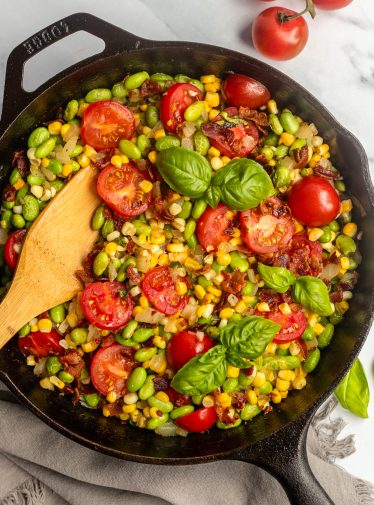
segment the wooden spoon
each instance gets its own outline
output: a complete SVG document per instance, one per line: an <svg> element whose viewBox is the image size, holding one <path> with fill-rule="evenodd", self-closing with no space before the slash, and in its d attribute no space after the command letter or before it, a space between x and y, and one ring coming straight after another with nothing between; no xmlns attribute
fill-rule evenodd
<svg viewBox="0 0 374 505"><path fill-rule="evenodd" d="M0 305L0 350L19 329L34 317L49 309L70 299L83 287L75 274L76 271L82 269L82 264L97 238L99 232L91 230L91 220L94 211L101 202L96 190L97 171L93 167L89 166L78 172L64 188L57 194L31 226L25 238L14 277L8 293Z"/></svg>

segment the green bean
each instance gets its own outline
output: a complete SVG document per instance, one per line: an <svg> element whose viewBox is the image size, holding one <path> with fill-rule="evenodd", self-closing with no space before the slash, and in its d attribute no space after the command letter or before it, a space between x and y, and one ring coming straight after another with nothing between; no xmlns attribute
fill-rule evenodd
<svg viewBox="0 0 374 505"><path fill-rule="evenodd" d="M281 370L294 369L300 366L301 362L299 358L295 356L282 356L278 357L270 357L264 359L264 363L268 369L276 371Z"/></svg>
<svg viewBox="0 0 374 505"><path fill-rule="evenodd" d="M200 275L197 280L198 284L200 285L205 289L209 288L208 287L213 285L213 281L212 280L208 280L205 276L201 275Z"/></svg>
<svg viewBox="0 0 374 505"><path fill-rule="evenodd" d="M156 141L155 146L158 151L160 151L171 148L172 147L178 147L180 146L180 142L179 138L176 137L171 135L167 135L160 138Z"/></svg>
<svg viewBox="0 0 374 505"><path fill-rule="evenodd" d="M202 131L198 130L199 131L196 131L193 138L194 142L195 151L204 156L206 156L210 147L210 143L209 139Z"/></svg>
<svg viewBox="0 0 374 505"><path fill-rule="evenodd" d="M104 239L111 233L114 231L114 224L113 220L109 219L106 219L101 229L101 233Z"/></svg>
<svg viewBox="0 0 374 505"><path fill-rule="evenodd" d="M149 403L150 407L154 407L164 413L168 413L172 411L174 407L172 402L168 401L169 402L164 402L160 400L154 396L151 396L148 400L148 405Z"/></svg>
<svg viewBox="0 0 374 505"><path fill-rule="evenodd" d="M182 206L182 210L181 211L178 215L177 217L180 218L187 220L190 217L192 208L192 202L188 200L185 200Z"/></svg>
<svg viewBox="0 0 374 505"><path fill-rule="evenodd" d="M340 226L338 222L335 220L329 223L329 227L331 231L338 232L340 230Z"/></svg>
<svg viewBox="0 0 374 505"><path fill-rule="evenodd" d="M275 171L274 176L274 182L276 187L279 188L286 186L290 183L291 178L290 177L290 172L288 168L283 166L278 166Z"/></svg>
<svg viewBox="0 0 374 505"><path fill-rule="evenodd" d="M49 156L54 149L56 144L56 138L54 137L50 137L40 145L36 148L35 155L36 158L43 158Z"/></svg>
<svg viewBox="0 0 374 505"><path fill-rule="evenodd" d="M283 144L281 144L277 146L274 152L274 157L278 158L276 159L281 159L288 155L289 147Z"/></svg>
<svg viewBox="0 0 374 505"><path fill-rule="evenodd" d="M188 82L192 79L191 78L183 74L178 74L174 77L174 81L178 83L183 83Z"/></svg>
<svg viewBox="0 0 374 505"><path fill-rule="evenodd" d="M46 366L47 370L50 375L55 375L61 370L62 366L57 356L49 356L46 362Z"/></svg>
<svg viewBox="0 0 374 505"><path fill-rule="evenodd" d="M60 371L58 378L65 383L69 384L73 382L74 380L74 376L69 373L65 371Z"/></svg>
<svg viewBox="0 0 374 505"><path fill-rule="evenodd" d="M189 83L194 85L204 94L205 94L205 90L204 85L202 82L196 79L190 79Z"/></svg>
<svg viewBox="0 0 374 505"><path fill-rule="evenodd" d="M289 153L291 153L296 149L298 149L306 145L306 139L302 138L297 138L292 144L289 149Z"/></svg>
<svg viewBox="0 0 374 505"><path fill-rule="evenodd" d="M304 363L304 370L308 373L312 372L316 367L320 359L320 350L317 348L309 354L307 358Z"/></svg>
<svg viewBox="0 0 374 505"><path fill-rule="evenodd" d="M132 320L127 323L127 325L123 328L122 333L122 338L124 339L128 339L132 338L133 335L138 327L138 323L139 324L136 320Z"/></svg>
<svg viewBox="0 0 374 505"><path fill-rule="evenodd" d="M338 191L344 193L346 191L346 187L343 181L336 181L335 180L334 185L337 190Z"/></svg>
<svg viewBox="0 0 374 505"><path fill-rule="evenodd" d="M242 420L241 418L238 418L236 421L230 424L226 424L219 420L217 420L216 424L217 428L225 430L230 429L236 428L237 427L241 424Z"/></svg>
<svg viewBox="0 0 374 505"><path fill-rule="evenodd" d="M17 214L13 214L11 222L12 222L13 226L19 229L24 228L25 224L25 220L22 215Z"/></svg>
<svg viewBox="0 0 374 505"><path fill-rule="evenodd" d="M10 210L14 207L15 203L15 201L8 202L4 202L3 200L2 205L2 207L5 209Z"/></svg>
<svg viewBox="0 0 374 505"><path fill-rule="evenodd" d="M273 386L272 386L271 382L267 381L259 388L260 394L268 394L273 390Z"/></svg>
<svg viewBox="0 0 374 505"><path fill-rule="evenodd" d="M139 88L146 80L150 78L149 74L145 71L141 71L131 75L127 77L124 83L125 86L127 90L133 90Z"/></svg>
<svg viewBox="0 0 374 505"><path fill-rule="evenodd" d="M14 168L10 175L9 180L10 184L14 184L21 179L21 176L17 168Z"/></svg>
<svg viewBox="0 0 374 505"><path fill-rule="evenodd" d="M163 84L168 81L173 81L173 77L167 74L159 72L160 73L155 73L150 76L150 79L160 84Z"/></svg>
<svg viewBox="0 0 374 505"><path fill-rule="evenodd" d="M252 296L254 295L255 285L251 282L247 281L245 285L242 289L242 295L245 296Z"/></svg>
<svg viewBox="0 0 374 505"><path fill-rule="evenodd" d="M88 335L88 330L87 328L83 328L77 327L72 330L70 335L73 342L78 345L86 343Z"/></svg>
<svg viewBox="0 0 374 505"><path fill-rule="evenodd" d="M194 249L198 244L197 236L194 232L186 241L187 244L190 249Z"/></svg>
<svg viewBox="0 0 374 505"><path fill-rule="evenodd" d="M157 352L157 348L155 347L151 347L147 348L142 348L137 351L134 356L135 360L142 363L151 359Z"/></svg>
<svg viewBox="0 0 374 505"><path fill-rule="evenodd" d="M245 256L237 251L232 251L230 254L231 259L230 264L231 268L235 270L236 269L237 269L242 273L246 272L249 268L249 263Z"/></svg>
<svg viewBox="0 0 374 505"><path fill-rule="evenodd" d="M91 224L91 228L94 230L100 230L104 224L105 223L104 210L105 209L104 205L100 205L96 210L93 216Z"/></svg>
<svg viewBox="0 0 374 505"><path fill-rule="evenodd" d="M40 186L45 182L45 178L43 177L35 176L31 174L30 173L27 177L27 181L30 186L31 186L35 185Z"/></svg>
<svg viewBox="0 0 374 505"><path fill-rule="evenodd" d="M281 125L286 132L291 134L294 135L296 134L299 128L299 124L295 116L289 111L285 111L281 113L280 117L280 121Z"/></svg>
<svg viewBox="0 0 374 505"><path fill-rule="evenodd" d="M39 214L40 211L38 201L34 196L30 195L26 195L24 199L23 210L22 208L23 217L28 221L34 221Z"/></svg>
<svg viewBox="0 0 374 505"><path fill-rule="evenodd" d="M73 119L76 115L78 111L79 107L79 104L77 100L73 99L74 100L69 101L66 107L64 114L64 119L65 121L69 121Z"/></svg>
<svg viewBox="0 0 374 505"><path fill-rule="evenodd" d="M112 93L110 89L106 88L97 88L91 90L86 94L85 101L89 103L93 103L98 101L109 100L112 98Z"/></svg>
<svg viewBox="0 0 374 505"><path fill-rule="evenodd" d="M96 408L99 403L100 399L99 395L96 393L90 393L92 394L88 394L84 395L84 400L87 405L92 408Z"/></svg>
<svg viewBox="0 0 374 505"><path fill-rule="evenodd" d="M66 312L64 304L59 304L49 310L49 314L52 321L57 324L62 323L65 318L66 314Z"/></svg>
<svg viewBox="0 0 374 505"><path fill-rule="evenodd" d="M136 232L137 235L145 235L146 237L150 236L151 232L151 228L148 224L144 224L143 222L139 220L136 220L131 223L134 225Z"/></svg>
<svg viewBox="0 0 374 505"><path fill-rule="evenodd" d="M324 226L322 227L323 233L324 234L320 236L318 240L319 240L320 243L327 243L331 241L332 237L331 231L329 227L328 226Z"/></svg>
<svg viewBox="0 0 374 505"><path fill-rule="evenodd" d="M266 146L261 149L261 153L264 155L268 162L269 161L272 159L274 155L274 150L270 147Z"/></svg>
<svg viewBox="0 0 374 505"><path fill-rule="evenodd" d="M144 367L136 367L130 375L127 380L126 386L128 391L131 392L135 392L139 390L144 384L146 380L147 376L147 373Z"/></svg>
<svg viewBox="0 0 374 505"><path fill-rule="evenodd" d="M268 146L275 147L278 145L279 135L273 132L270 132L265 139L265 145Z"/></svg>
<svg viewBox="0 0 374 505"><path fill-rule="evenodd" d="M119 143L119 148L122 154L126 155L129 159L140 159L141 157L141 152L137 145L132 142L129 140L122 139Z"/></svg>
<svg viewBox="0 0 374 505"><path fill-rule="evenodd" d="M270 114L269 119L269 121L270 127L275 134L279 135L283 132L283 128L279 119L277 115L273 114Z"/></svg>
<svg viewBox="0 0 374 505"><path fill-rule="evenodd" d="M113 97L121 99L125 98L128 94L128 91L125 86L123 81L120 82L116 83L115 83L112 88L112 93Z"/></svg>
<svg viewBox="0 0 374 505"><path fill-rule="evenodd" d="M21 337L27 336L30 333L31 329L30 325L27 322L18 332Z"/></svg>
<svg viewBox="0 0 374 505"><path fill-rule="evenodd" d="M350 237L343 234L339 235L336 239L336 245L337 247L342 253L346 255L352 253L356 251L357 246L354 240Z"/></svg>
<svg viewBox="0 0 374 505"><path fill-rule="evenodd" d="M158 122L159 120L158 110L156 106L152 105L149 105L145 113L145 117L146 123L150 128L154 128Z"/></svg>
<svg viewBox="0 0 374 505"><path fill-rule="evenodd" d="M194 407L191 405L183 405L183 406L175 408L170 414L170 418L174 420L189 414L193 412L194 411Z"/></svg>
<svg viewBox="0 0 374 505"><path fill-rule="evenodd" d="M329 318L330 323L334 325L340 324L343 319L344 318L342 314L334 313L336 314L332 314Z"/></svg>
<svg viewBox="0 0 374 505"><path fill-rule="evenodd" d="M329 345L334 334L334 328L333 324L329 323L327 324L326 324L324 329L322 333L319 335L318 340L318 347L321 348L327 347Z"/></svg>
<svg viewBox="0 0 374 505"><path fill-rule="evenodd" d="M196 221L192 219L191 218L186 224L184 232L184 237L187 241L194 233L196 228Z"/></svg>
<svg viewBox="0 0 374 505"><path fill-rule="evenodd" d="M288 349L284 349L278 348L276 350L276 355L281 356L287 356L289 354Z"/></svg>
<svg viewBox="0 0 374 505"><path fill-rule="evenodd" d="M308 326L303 333L301 338L305 341L310 341L314 340L315 336L315 334L311 326Z"/></svg>
<svg viewBox="0 0 374 505"><path fill-rule="evenodd" d="M166 413L163 414L163 415L156 418L150 418L147 423L147 428L150 430L154 430L160 426L168 421L169 417L170 416Z"/></svg>
<svg viewBox="0 0 374 505"><path fill-rule="evenodd" d="M154 395L155 391L153 380L154 376L152 375L148 376L144 384L140 389L138 395L140 399L144 401Z"/></svg>
<svg viewBox="0 0 374 505"><path fill-rule="evenodd" d="M197 199L194 204L192 210L192 217L195 219L197 219L203 214L207 207L207 202L202 198L198 199Z"/></svg>
<svg viewBox="0 0 374 505"><path fill-rule="evenodd" d="M97 255L94 260L93 265L93 271L96 276L101 276L107 268L109 264L110 260L109 255L104 251L100 251Z"/></svg>
<svg viewBox="0 0 374 505"><path fill-rule="evenodd" d="M234 378L227 378L223 384L223 391L229 393L234 392L238 387L238 379Z"/></svg>
<svg viewBox="0 0 374 505"><path fill-rule="evenodd" d="M142 134L138 136L137 141L137 146L141 153L143 155L149 152L149 151L151 147L151 142L149 138L144 134Z"/></svg>
<svg viewBox="0 0 374 505"><path fill-rule="evenodd" d="M66 184L62 181L57 179L57 180L52 181L49 183L51 187L53 187L56 191L56 193L60 191L65 185Z"/></svg>
<svg viewBox="0 0 374 505"><path fill-rule="evenodd" d="M187 121L193 122L197 120L205 110L206 108L205 102L201 101L196 101L192 103L186 108L186 109L184 113L184 119Z"/></svg>
<svg viewBox="0 0 374 505"><path fill-rule="evenodd" d="M243 421L247 421L253 418L261 412L261 409L256 405L252 405L248 403L247 402L241 412L241 418Z"/></svg>
<svg viewBox="0 0 374 505"><path fill-rule="evenodd" d="M47 140L50 138L50 134L47 128L43 127L38 127L31 133L28 139L28 147L31 148L37 148Z"/></svg>
<svg viewBox="0 0 374 505"><path fill-rule="evenodd" d="M154 328L138 328L133 335L133 340L138 343L141 343L147 340L154 335Z"/></svg>

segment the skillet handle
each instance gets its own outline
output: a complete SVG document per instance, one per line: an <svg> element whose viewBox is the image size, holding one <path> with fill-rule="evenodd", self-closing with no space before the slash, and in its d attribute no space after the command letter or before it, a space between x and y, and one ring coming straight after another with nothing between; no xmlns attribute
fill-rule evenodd
<svg viewBox="0 0 374 505"><path fill-rule="evenodd" d="M335 505L315 477L309 465L307 457L306 444L307 433L310 423L310 419L306 420L303 417L303 421L289 425L267 438L239 452L236 459L252 463L263 468L275 477L280 483L284 489L290 501L291 505Z"/></svg>
<svg viewBox="0 0 374 505"><path fill-rule="evenodd" d="M37 97L44 88L48 87L48 82L32 92L26 92L22 86L24 66L27 61L42 50L56 42L78 31L85 31L105 41L105 48L101 54L102 57L115 54L121 51L130 51L142 47L154 47L156 42L141 38L88 13L76 13L62 19L41 30L17 46L10 54L8 58L5 77L3 107L0 125L0 131L3 131L32 100ZM96 58L97 54L82 61L78 65L85 64Z"/></svg>

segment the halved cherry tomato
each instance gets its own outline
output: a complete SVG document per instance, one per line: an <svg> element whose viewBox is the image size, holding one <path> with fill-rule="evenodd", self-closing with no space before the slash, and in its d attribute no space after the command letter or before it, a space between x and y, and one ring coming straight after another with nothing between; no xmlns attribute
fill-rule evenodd
<svg viewBox="0 0 374 505"><path fill-rule="evenodd" d="M175 284L176 281L184 281L184 279L178 276L173 280L171 269L165 266L157 266L146 272L141 283L141 287L146 297L157 310L167 315L172 315L181 310L187 305L189 298L187 295L178 295L176 291Z"/></svg>
<svg viewBox="0 0 374 505"><path fill-rule="evenodd" d="M221 125L216 122L211 122L202 126L202 132L210 138L212 146L219 150L221 154L230 157L244 157L250 153L256 146L258 142L259 136L258 130L255 124L251 120L246 124L240 124L233 126L229 126Z"/></svg>
<svg viewBox="0 0 374 505"><path fill-rule="evenodd" d="M216 208L208 207L197 221L196 232L198 240L201 246L206 250L210 247L216 250L220 243L228 241L232 236L232 232L234 225L234 220L237 214L237 213L224 204L220 202Z"/></svg>
<svg viewBox="0 0 374 505"><path fill-rule="evenodd" d="M160 118L165 128L170 132L175 132L178 125L184 121L184 113L188 106L192 104L195 101L204 99L200 90L195 86L189 83L176 83L168 89L168 90L163 96L160 103Z"/></svg>
<svg viewBox="0 0 374 505"><path fill-rule="evenodd" d="M252 109L257 109L267 103L270 98L270 92L262 83L248 76L241 74L231 74L224 80L222 87L222 91L227 104L231 106L238 106L248 107Z"/></svg>
<svg viewBox="0 0 374 505"><path fill-rule="evenodd" d="M301 179L293 185L288 197L288 204L291 209L293 216L302 223L306 225L315 227L327 225L337 216L340 208L340 200L337 192L331 184L323 177L314 175L310 175Z"/></svg>
<svg viewBox="0 0 374 505"><path fill-rule="evenodd" d="M298 339L303 334L305 330L307 325L307 321L304 314L301 310L296 312L291 312L291 314L286 315L279 311L267 313L266 317L271 320L282 326L281 330L277 334L273 339L273 342L277 343L281 343L288 342Z"/></svg>
<svg viewBox="0 0 374 505"><path fill-rule="evenodd" d="M82 125L80 133L84 143L88 144L97 150L103 150L117 147L120 139L130 139L135 131L135 119L133 113L125 106L117 102L110 100L104 101L98 101L89 105L84 112L82 120Z"/></svg>
<svg viewBox="0 0 374 505"><path fill-rule="evenodd" d="M95 355L92 362L90 370L90 374L92 382L96 389L102 394L106 396L110 391L114 391L117 395L121 395L125 394L126 390L125 386L127 378L135 367L135 362L133 356L133 350L127 347L115 343L107 347L100 349Z"/></svg>
<svg viewBox="0 0 374 505"><path fill-rule="evenodd" d="M190 396L179 393L173 388L170 385L165 391L165 392L168 396L170 401L172 402L175 407L178 407L189 404L192 402L192 398Z"/></svg>
<svg viewBox="0 0 374 505"><path fill-rule="evenodd" d="M214 425L218 418L214 407L204 407L182 417L178 418L175 422L178 426L187 431L192 432L203 432L209 429Z"/></svg>
<svg viewBox="0 0 374 505"><path fill-rule="evenodd" d="M99 195L106 203L111 208L119 214L125 217L133 217L141 214L147 209L151 202L152 198L152 192L145 193L139 185L144 181L151 181L148 172L139 170L133 163L127 163L118 168L113 165L109 165L100 172L97 183L97 190Z"/></svg>
<svg viewBox="0 0 374 505"><path fill-rule="evenodd" d="M290 262L287 262L287 268L297 275L305 275L318 276L322 270L322 245L317 241L310 241L306 234L301 233L293 235L286 252Z"/></svg>
<svg viewBox="0 0 374 505"><path fill-rule="evenodd" d="M240 213L241 229L242 237L244 242L249 249L260 254L276 252L286 246L290 240L295 229L290 216L287 212L287 207L276 197L271 197L257 207Z"/></svg>
<svg viewBox="0 0 374 505"><path fill-rule="evenodd" d="M205 335L200 339L195 332L187 330L188 331L182 331L174 335L169 342L167 348L167 359L171 366L176 371L183 367L188 361L199 354L207 352L214 344L212 339Z"/></svg>
<svg viewBox="0 0 374 505"><path fill-rule="evenodd" d="M31 354L37 357L46 357L50 355L59 355L63 353L64 349L59 343L62 338L54 328L48 333L38 331L29 333L26 337L20 337L18 341L19 348L22 353L26 355Z"/></svg>
<svg viewBox="0 0 374 505"><path fill-rule="evenodd" d="M16 249L20 248L26 233L26 229L22 229L14 232L8 237L6 242L4 246L4 257L7 264L13 271L16 266L19 254L18 250Z"/></svg>
<svg viewBox="0 0 374 505"><path fill-rule="evenodd" d="M351 0L314 0L314 4L320 9L327 10L334 10L342 8L348 5L353 1Z"/></svg>
<svg viewBox="0 0 374 505"><path fill-rule="evenodd" d="M86 286L82 294L81 301L82 309L88 321L100 329L113 330L117 329L125 325L129 320L132 314L134 303L130 295L124 295L124 284L114 281L108 281L106 282L92 282Z"/></svg>

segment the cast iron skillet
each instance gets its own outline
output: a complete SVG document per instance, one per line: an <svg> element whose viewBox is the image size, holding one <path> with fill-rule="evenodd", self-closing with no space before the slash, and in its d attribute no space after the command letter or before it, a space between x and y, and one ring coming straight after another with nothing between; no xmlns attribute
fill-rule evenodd
<svg viewBox="0 0 374 505"><path fill-rule="evenodd" d="M88 14L74 14L46 28L15 48L9 56L6 73L3 112L0 125L0 185L4 185L10 169L10 156L14 150L23 146L27 135L32 127L44 120L53 118L53 111L72 97L83 96L91 88L107 86L123 78L124 73L132 73L139 70L160 71L174 75L178 73L197 75L233 71L251 75L266 85L275 99L283 106L298 112L306 120L313 121L332 148L333 160L343 173L349 192L356 205L354 219L364 233L360 247L364 260L360 268L360 277L348 316L336 330L336 334L330 346L323 352L317 373L310 375L305 390L293 393L268 416L258 416L251 422L233 430L224 431L216 429L202 435L190 435L186 438L161 438L148 431L120 425L117 420L103 417L97 412L73 406L68 399L41 389L17 349L16 341L10 342L0 353L0 377L22 403L50 426L79 443L112 456L142 463L165 464L196 464L221 459L246 461L261 466L281 481L292 503L296 505L323 505L333 503L311 473L306 454L306 436L311 418L318 408L330 395L356 358L370 328L374 302L374 242L369 240L374 233L374 194L369 174L367 157L359 141L338 123L324 107L307 91L288 77L270 66L242 54L215 46L186 42L161 42L142 39ZM23 64L32 56L50 44L78 30L84 30L103 39L107 45L102 53L62 72L32 93L26 93L22 87Z"/></svg>

